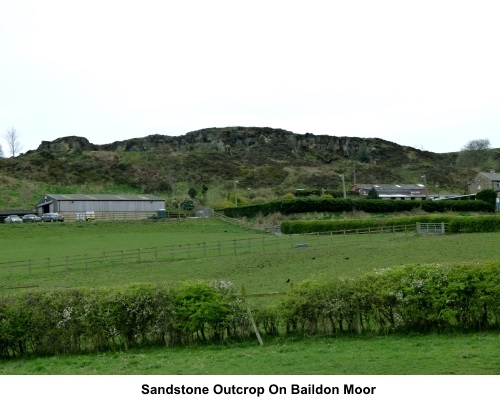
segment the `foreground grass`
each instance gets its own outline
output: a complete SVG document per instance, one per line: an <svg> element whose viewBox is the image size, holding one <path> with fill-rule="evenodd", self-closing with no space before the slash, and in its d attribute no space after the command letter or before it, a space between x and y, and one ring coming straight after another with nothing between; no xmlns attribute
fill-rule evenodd
<svg viewBox="0 0 500 405"><path fill-rule="evenodd" d="M154 348L86 355L56 356L28 359L12 359L0 363L0 374L7 375L202 375L412 375L495 375L500 373L500 333L480 333L476 334L450 334L407 336L397 335L373 337L335 337L281 338L267 339L263 348L254 341L229 345L214 345L191 348Z"/></svg>

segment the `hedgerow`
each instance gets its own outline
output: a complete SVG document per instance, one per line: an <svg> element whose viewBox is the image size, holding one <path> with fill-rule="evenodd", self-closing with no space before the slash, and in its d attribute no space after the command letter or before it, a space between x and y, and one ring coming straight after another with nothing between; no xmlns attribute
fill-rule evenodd
<svg viewBox="0 0 500 405"><path fill-rule="evenodd" d="M327 198L296 198L292 199L275 200L267 203L235 207L225 208L223 211L224 215L231 217L243 217L252 218L260 214L266 216L274 213L289 214L312 212L325 212L338 213L356 211L363 211L369 213L381 213L404 212L420 209L430 213L451 211L460 212L494 212L495 206L485 201L477 200L383 200L359 198L355 199Z"/></svg>
<svg viewBox="0 0 500 405"><path fill-rule="evenodd" d="M210 282L187 282L175 287L161 284L134 284L126 287L86 289L45 290L0 297L0 356L5 357L29 354L42 355L64 353L96 352L104 350L118 350L147 345L191 345L198 342L219 341L249 338L253 333L247 309L231 283L226 281ZM485 263L408 265L369 273L355 279L342 279L338 278L307 280L293 286L279 305L266 308L254 308L253 317L260 332L269 335L284 333L325 334L360 333L384 333L396 331L413 331L421 333L440 331L475 331L500 328L500 261Z"/></svg>
<svg viewBox="0 0 500 405"><path fill-rule="evenodd" d="M333 232L337 231L399 226L404 226L413 227L418 223L443 223L447 224L447 231L456 233L461 232L500 232L500 216L490 215L463 216L439 214L424 215L403 217L381 218L355 219L313 220L295 220L283 221L281 224L281 232L287 234L293 234L323 232Z"/></svg>
<svg viewBox="0 0 500 405"><path fill-rule="evenodd" d="M0 352L2 356L19 355L28 353L43 354L89 352L113 349L127 349L142 345L163 345L190 344L199 340L203 341L240 336L235 330L244 330L247 323L240 298L234 293L232 282L217 282L210 284L202 282L187 282L177 287L144 283L114 288L43 290L0 298Z"/></svg>
<svg viewBox="0 0 500 405"><path fill-rule="evenodd" d="M375 333L393 331L413 331L418 332L483 330L500 327L500 261L486 264L444 264L410 265L369 273L357 279L341 279L307 280L294 287L282 305L288 327L298 332L310 334L337 334L345 331L358 333L367 332Z"/></svg>

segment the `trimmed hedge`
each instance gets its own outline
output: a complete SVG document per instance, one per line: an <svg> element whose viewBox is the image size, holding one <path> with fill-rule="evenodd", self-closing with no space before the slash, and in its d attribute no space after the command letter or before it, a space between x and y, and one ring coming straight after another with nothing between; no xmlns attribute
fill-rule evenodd
<svg viewBox="0 0 500 405"><path fill-rule="evenodd" d="M231 217L243 217L252 218L260 214L265 215L269 215L275 213L290 214L312 212L339 212L362 211L369 213L381 213L404 212L410 211L416 209L421 209L427 212L434 213L450 211L459 212L494 212L495 206L484 201L474 200L387 200L353 199L318 198L314 199L306 198L298 198L294 199L278 200L267 203L236 207L227 208L223 210L224 215Z"/></svg>
<svg viewBox="0 0 500 405"><path fill-rule="evenodd" d="M487 329L498 329L500 325L500 261L483 264L444 264L408 265L366 274L358 279L339 279L307 280L297 285L283 302L282 307L288 330L308 334L336 334L344 332L361 333L365 332L376 333L394 331L432 332L439 331L475 331Z"/></svg>
<svg viewBox="0 0 500 405"><path fill-rule="evenodd" d="M0 356L6 357L31 353L39 355L62 353L94 352L113 349L126 349L140 345L163 345L190 344L196 341L205 341L227 337L241 337L241 333L249 331L246 313L231 283L221 281L211 283L189 282L175 288L166 285L136 284L125 287L109 289L105 288L88 289L80 288L60 290L42 290L11 296L0 297Z"/></svg>
<svg viewBox="0 0 500 405"><path fill-rule="evenodd" d="M295 220L283 221L281 224L281 231L285 234L293 234L323 232L332 232L336 231L375 228L395 226L414 226L418 223L446 223L448 232L500 232L500 216L494 215L462 216L433 214L435 215L426 215L402 217L385 218L333 220Z"/></svg>
<svg viewBox="0 0 500 405"><path fill-rule="evenodd" d="M190 282L174 288L165 285L139 284L117 288L47 290L0 297L0 356L7 357L28 354L43 355L63 353L97 352L104 350L120 350L141 345L190 345L196 342L248 339L252 334L247 311L231 283L219 281L210 283ZM254 318L260 330L270 335L286 332L310 334L373 333L401 331L429 332L454 330L459 331L494 329L500 328L500 261L485 263L408 265L366 274L356 279L331 279L307 280L293 287L280 304L274 307L254 309Z"/></svg>

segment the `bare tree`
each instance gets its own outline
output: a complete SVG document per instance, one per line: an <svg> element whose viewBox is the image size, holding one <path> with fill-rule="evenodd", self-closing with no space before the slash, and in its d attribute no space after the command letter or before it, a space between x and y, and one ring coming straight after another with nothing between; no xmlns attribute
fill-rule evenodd
<svg viewBox="0 0 500 405"><path fill-rule="evenodd" d="M486 162L490 156L490 141L487 139L478 139L470 141L463 147L459 153L457 163L464 166L480 166Z"/></svg>
<svg viewBox="0 0 500 405"><path fill-rule="evenodd" d="M16 129L12 127L11 128L7 130L3 137L7 143L9 154L13 157L17 154L21 152L23 149L23 147L20 141L20 139Z"/></svg>

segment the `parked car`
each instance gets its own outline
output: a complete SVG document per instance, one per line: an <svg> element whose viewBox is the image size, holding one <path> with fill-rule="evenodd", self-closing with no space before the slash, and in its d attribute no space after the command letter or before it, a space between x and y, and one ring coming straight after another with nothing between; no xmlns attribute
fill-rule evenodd
<svg viewBox="0 0 500 405"><path fill-rule="evenodd" d="M34 214L26 214L21 218L22 220L22 222L40 222L41 220L42 219L38 216Z"/></svg>
<svg viewBox="0 0 500 405"><path fill-rule="evenodd" d="M63 216L58 213L45 213L43 214L42 214L41 218L43 222L63 222L64 220L64 216Z"/></svg>
<svg viewBox="0 0 500 405"><path fill-rule="evenodd" d="M4 220L5 223L22 223L22 219L17 215L8 215Z"/></svg>

